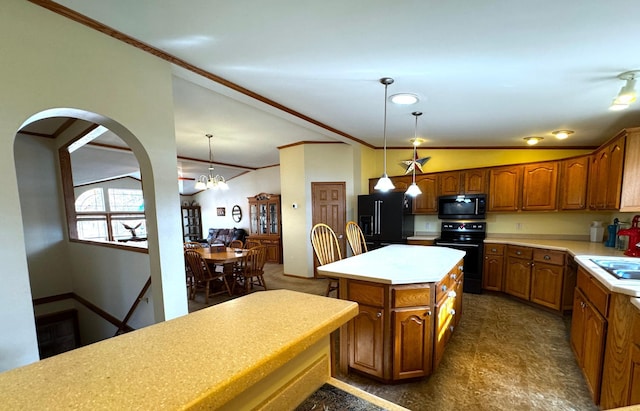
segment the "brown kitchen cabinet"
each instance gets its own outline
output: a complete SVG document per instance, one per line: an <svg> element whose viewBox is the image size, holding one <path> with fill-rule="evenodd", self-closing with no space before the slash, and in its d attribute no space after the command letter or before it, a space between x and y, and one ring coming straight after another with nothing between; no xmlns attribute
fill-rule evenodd
<svg viewBox="0 0 640 411"><path fill-rule="evenodd" d="M473 169L440 173L439 174L439 195L475 194L483 194L487 192L488 169Z"/></svg>
<svg viewBox="0 0 640 411"><path fill-rule="evenodd" d="M603 210L611 210L620 208L620 202L624 161L626 134L624 130L592 155L589 172L590 177L589 184L589 205L590 209Z"/></svg>
<svg viewBox="0 0 640 411"><path fill-rule="evenodd" d="M513 246L509 245L507 248L507 260L504 279L504 292L511 295L527 300L530 298L531 276L531 268L532 249L527 247Z"/></svg>
<svg viewBox="0 0 640 411"><path fill-rule="evenodd" d="M200 240L203 238L201 208L200 206L182 206L181 209L182 218L183 238L183 242L195 242Z"/></svg>
<svg viewBox="0 0 640 411"><path fill-rule="evenodd" d="M640 178L637 177L640 176L640 128L626 129L627 134L626 138L625 155L621 200L620 205L620 211L625 212L640 212Z"/></svg>
<svg viewBox="0 0 640 411"><path fill-rule="evenodd" d="M376 377L383 378L384 374L383 364L384 352L384 311L383 307L375 307L359 304L359 313L349 324L350 353L349 358L349 366L355 369ZM356 344L356 341L369 341L371 344Z"/></svg>
<svg viewBox="0 0 640 411"><path fill-rule="evenodd" d="M516 211L520 209L520 201L522 189L522 185L523 165L513 165L515 166L495 167L490 169L489 184L489 200L488 211L493 212Z"/></svg>
<svg viewBox="0 0 640 411"><path fill-rule="evenodd" d="M429 246L433 246L434 244L434 240L424 240L408 239L407 242L408 245L416 245Z"/></svg>
<svg viewBox="0 0 640 411"><path fill-rule="evenodd" d="M560 162L559 190L559 210L584 210L587 205L587 191L589 164L590 156L581 156L564 160Z"/></svg>
<svg viewBox="0 0 640 411"><path fill-rule="evenodd" d="M406 192L408 188L412 182L412 175L403 175L401 176L396 176L390 177L390 179L394 185L392 192ZM369 179L369 194L372 194L378 191L374 188L378 181L380 177L376 178Z"/></svg>
<svg viewBox="0 0 640 411"><path fill-rule="evenodd" d="M571 328L571 345L578 363L581 368L594 402L598 404L600 400L605 342L607 330L607 318L609 307L610 293L600 282L579 266L577 276L577 284L574 299Z"/></svg>
<svg viewBox="0 0 640 411"><path fill-rule="evenodd" d="M531 276L531 280L530 301L543 306L556 310L560 310L562 305L564 269L565 265L565 252L539 249L534 249Z"/></svg>
<svg viewBox="0 0 640 411"><path fill-rule="evenodd" d="M438 178L437 174L423 174L421 175L416 175L416 183L422 193L413 199L413 214L435 214L438 210Z"/></svg>
<svg viewBox="0 0 640 411"><path fill-rule="evenodd" d="M505 259L504 255L506 247L504 244L485 244L484 249L485 260L483 267L483 289L493 291L503 291L504 263Z"/></svg>
<svg viewBox="0 0 640 411"><path fill-rule="evenodd" d="M557 207L557 191L558 169L558 163L554 161L550 162L543 162L523 165L523 178L521 208L524 211L540 211L555 210Z"/></svg>
<svg viewBox="0 0 640 411"><path fill-rule="evenodd" d="M280 195L261 193L253 197L248 197L249 211L249 218L250 232L245 241L267 246L267 261L279 264L282 264L281 225L281 208Z"/></svg>

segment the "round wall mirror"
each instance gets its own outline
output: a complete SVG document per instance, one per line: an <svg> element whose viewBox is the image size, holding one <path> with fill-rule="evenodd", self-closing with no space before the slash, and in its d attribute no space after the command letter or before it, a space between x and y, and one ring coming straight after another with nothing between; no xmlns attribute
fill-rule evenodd
<svg viewBox="0 0 640 411"><path fill-rule="evenodd" d="M232 209L232 215L233 221L238 222L240 222L242 218L242 213L241 209L239 205L234 205Z"/></svg>

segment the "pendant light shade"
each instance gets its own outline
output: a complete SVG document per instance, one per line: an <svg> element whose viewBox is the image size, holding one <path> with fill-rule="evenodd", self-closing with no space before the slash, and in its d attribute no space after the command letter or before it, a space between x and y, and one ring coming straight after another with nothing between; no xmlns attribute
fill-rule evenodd
<svg viewBox="0 0 640 411"><path fill-rule="evenodd" d="M419 187L417 186L415 178L416 169L415 162L417 158L417 147L420 143L420 141L417 137L417 129L418 117L422 115L422 112L415 111L411 114L415 117L414 136L412 141L413 149L413 166L412 184L407 188L406 194L412 197L416 197L422 193Z"/></svg>
<svg viewBox="0 0 640 411"><path fill-rule="evenodd" d="M387 174L387 170L386 163L387 165L386 146L387 146L386 135L387 109L387 91L388 85L392 84L395 81L391 78L385 77L379 80L381 84L385 85L384 108L383 135L383 139L384 143L383 148L383 165L384 171L381 177L378 181L374 188L374 189L382 192L386 192L394 189L395 187L390 179Z"/></svg>

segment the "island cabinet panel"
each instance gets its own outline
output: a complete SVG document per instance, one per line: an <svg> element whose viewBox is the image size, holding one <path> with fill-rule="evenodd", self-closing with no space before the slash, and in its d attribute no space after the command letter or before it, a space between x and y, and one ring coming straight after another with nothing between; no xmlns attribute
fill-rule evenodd
<svg viewBox="0 0 640 411"><path fill-rule="evenodd" d="M503 244L486 244L484 247L485 262L483 266L483 287L485 290L496 291L503 291L504 261L504 254L506 246Z"/></svg>
<svg viewBox="0 0 640 411"><path fill-rule="evenodd" d="M508 294L527 300L530 298L531 272L531 267L532 249L525 247L507 246L507 258L505 278L504 291Z"/></svg>
<svg viewBox="0 0 640 411"><path fill-rule="evenodd" d="M590 156L580 156L582 157L573 158L561 161L560 165L559 194L559 204L558 208L561 210L582 210L586 208L587 204L587 189L589 162Z"/></svg>
<svg viewBox="0 0 640 411"><path fill-rule="evenodd" d="M491 168L489 182L490 186L489 191L489 202L488 211L500 212L501 211L517 211L520 207L520 199L522 188L522 182L523 168L520 164L515 166L497 167Z"/></svg>
<svg viewBox="0 0 640 411"><path fill-rule="evenodd" d="M581 368L594 402L598 404L600 400L605 342L607 330L607 317L609 301L609 293L604 286L579 266L577 276L577 286L575 292L571 328L571 345L576 357L578 364Z"/></svg>
<svg viewBox="0 0 640 411"><path fill-rule="evenodd" d="M349 323L349 334L350 358L349 365L355 369L380 378L384 378L384 316L383 309L379 307L371 307L360 303L358 315Z"/></svg>
<svg viewBox="0 0 640 411"><path fill-rule="evenodd" d="M639 342L632 345L631 352L631 362L630 373L628 405L633 405L640 404L640 342Z"/></svg>
<svg viewBox="0 0 640 411"><path fill-rule="evenodd" d="M543 162L545 163L528 164L523 167L523 179L522 202L521 209L524 211L532 211L555 210L557 207L557 192L558 162Z"/></svg>
<svg viewBox="0 0 640 411"><path fill-rule="evenodd" d="M431 349L433 338L433 316L430 307L425 307L420 309L400 310L394 310L392 321L394 330L393 359L393 379L398 380L412 378L423 377L429 374L432 367L432 349Z"/></svg>

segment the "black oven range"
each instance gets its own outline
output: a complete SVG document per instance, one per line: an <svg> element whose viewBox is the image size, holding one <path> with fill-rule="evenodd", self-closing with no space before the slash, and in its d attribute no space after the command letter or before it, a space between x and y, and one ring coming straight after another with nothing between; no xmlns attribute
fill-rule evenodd
<svg viewBox="0 0 640 411"><path fill-rule="evenodd" d="M466 252L464 259L464 279L463 292L478 294L482 293L483 249L483 244L486 237L486 222L468 221L450 221L441 223L441 236L434 241L436 246L442 246L461 250Z"/></svg>

